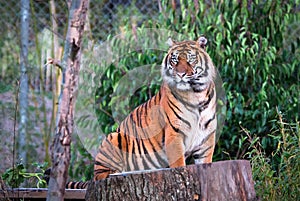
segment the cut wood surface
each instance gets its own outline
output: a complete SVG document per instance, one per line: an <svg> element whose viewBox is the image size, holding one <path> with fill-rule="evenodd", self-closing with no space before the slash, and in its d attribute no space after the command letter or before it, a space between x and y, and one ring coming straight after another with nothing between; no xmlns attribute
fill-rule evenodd
<svg viewBox="0 0 300 201"><path fill-rule="evenodd" d="M252 177L250 162L245 160L233 160L231 161L222 161L209 164L190 165L185 167L181 167L173 169L168 168L152 171L144 171L116 174L107 179L90 183L87 190L85 199L89 201L96 200L105 200L109 201L124 200L177 200L197 200L224 201L235 200L233 201L244 200L250 201L258 200L254 188L254 184Z"/></svg>

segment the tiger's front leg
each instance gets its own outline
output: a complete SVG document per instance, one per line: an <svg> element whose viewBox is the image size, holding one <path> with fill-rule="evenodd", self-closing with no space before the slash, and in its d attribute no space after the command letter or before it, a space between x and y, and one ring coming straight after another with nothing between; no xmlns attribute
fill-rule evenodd
<svg viewBox="0 0 300 201"><path fill-rule="evenodd" d="M200 149L198 149L193 155L193 159L194 157L195 164L207 163L211 163L212 161L213 154L215 146L215 132L213 132L206 138L204 143L201 145Z"/></svg>
<svg viewBox="0 0 300 201"><path fill-rule="evenodd" d="M171 168L172 168L184 166L186 165L185 161L185 157L184 155L185 151L184 142L182 137L181 134L177 133L172 129L174 128L168 128L167 130L166 128L165 148L168 161L170 169Z"/></svg>

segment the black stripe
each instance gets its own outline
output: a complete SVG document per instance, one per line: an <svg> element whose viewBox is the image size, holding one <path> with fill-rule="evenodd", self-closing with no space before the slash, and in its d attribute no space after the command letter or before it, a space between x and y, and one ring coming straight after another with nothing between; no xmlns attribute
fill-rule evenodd
<svg viewBox="0 0 300 201"><path fill-rule="evenodd" d="M139 138L137 137L139 136L136 128L137 128L137 123L134 119L133 117L133 113L131 113L130 117L130 121L129 125L131 125L131 129L132 133L129 132L128 134L129 138L130 136L134 136L135 138ZM139 114L136 112L135 110L136 114Z"/></svg>
<svg viewBox="0 0 300 201"><path fill-rule="evenodd" d="M197 52L197 54L200 58L200 62L202 68L203 66L203 61L201 56L199 52Z"/></svg>
<svg viewBox="0 0 300 201"><path fill-rule="evenodd" d="M172 105L174 107L180 112L182 113L181 109L175 104L174 105L173 101L170 100L168 96L168 103L169 101Z"/></svg>
<svg viewBox="0 0 300 201"><path fill-rule="evenodd" d="M132 141L133 146L131 154L132 158L131 163L133 164L134 168L134 170L139 170L139 168L136 160L135 159L135 153L136 155L135 146L135 142L137 141L133 140Z"/></svg>
<svg viewBox="0 0 300 201"><path fill-rule="evenodd" d="M197 108L198 106L199 105L194 105L189 103L189 102L184 101L180 96L176 94L174 90L170 90L171 94L173 95L175 99L182 103L186 106L192 107L193 108Z"/></svg>
<svg viewBox="0 0 300 201"><path fill-rule="evenodd" d="M100 165L103 166L101 165L103 164L98 161L94 161L94 164L96 165Z"/></svg>
<svg viewBox="0 0 300 201"><path fill-rule="evenodd" d="M118 147L121 151L122 149L122 137L120 133L118 131Z"/></svg>
<svg viewBox="0 0 300 201"><path fill-rule="evenodd" d="M124 134L124 138L126 142L125 143L126 149L125 154L123 150L122 149L123 156L125 155L124 159L126 160L126 169L129 170L130 170L130 167L128 166L129 164L129 146L128 146L130 142L130 133L125 135Z"/></svg>
<svg viewBox="0 0 300 201"><path fill-rule="evenodd" d="M140 155L142 154L141 151L140 142L141 140L140 139L136 139L139 156Z"/></svg>
<svg viewBox="0 0 300 201"><path fill-rule="evenodd" d="M112 156L112 154L111 150L113 150L111 143L109 142L110 147L104 148L106 149L101 149L99 150L99 154L101 154L105 157L110 161L110 165L111 164L113 163L116 167L117 166L121 165L114 160L114 156ZM95 165L96 163L98 161L95 161ZM109 151L108 153L105 151Z"/></svg>
<svg viewBox="0 0 300 201"><path fill-rule="evenodd" d="M141 159L143 164L143 168L144 170L151 169L148 165L145 159L145 157Z"/></svg>
<svg viewBox="0 0 300 201"><path fill-rule="evenodd" d="M154 147L152 142L150 139L149 141L151 148L152 146L153 152L154 153L156 158L160 164L160 166L156 166L156 168L167 167L168 163L167 164L164 160ZM162 151L163 148L164 147L160 147Z"/></svg>
<svg viewBox="0 0 300 201"><path fill-rule="evenodd" d="M74 189L76 182L71 182L70 188L73 189Z"/></svg>
<svg viewBox="0 0 300 201"><path fill-rule="evenodd" d="M110 164L105 163L108 165L118 167L120 164L114 160L115 159L110 156L111 152L105 153L107 152L101 151L100 153L106 158L108 159L109 163ZM104 164L99 161L98 161L93 162L97 165L105 166L106 168L106 165L101 165Z"/></svg>
<svg viewBox="0 0 300 201"><path fill-rule="evenodd" d="M146 118L148 114L147 112L148 110L148 105L150 101L147 101L145 104L144 108L145 114ZM147 128L148 126L147 117L146 119L145 117L145 124Z"/></svg>
<svg viewBox="0 0 300 201"><path fill-rule="evenodd" d="M153 168L153 166L157 169L161 167L157 165L156 164L152 159L152 158L149 154L149 152L148 152L146 147L145 146L143 139L141 142L142 142L142 146L144 151L144 158L145 156L148 160L147 161L151 163L151 164ZM153 145L151 142L151 146L153 147ZM148 165L146 166L150 169ZM155 152L155 149L154 150ZM155 155L156 157L156 154Z"/></svg>
<svg viewBox="0 0 300 201"><path fill-rule="evenodd" d="M172 129L176 132L178 133L179 132L179 128L174 127L174 126L171 122L168 115L166 115L166 116L168 120L170 126L171 124Z"/></svg>
<svg viewBox="0 0 300 201"><path fill-rule="evenodd" d="M107 139L112 140L113 136L112 138L112 135L108 135L107 138Z"/></svg>
<svg viewBox="0 0 300 201"><path fill-rule="evenodd" d="M161 88L156 95L158 99L159 102L161 99Z"/></svg>
<svg viewBox="0 0 300 201"><path fill-rule="evenodd" d="M213 117L208 120L204 125L204 129L207 129L208 125L215 119L215 115L214 113Z"/></svg>
<svg viewBox="0 0 300 201"><path fill-rule="evenodd" d="M186 124L187 124L190 129L191 127L191 126L190 122L184 119L180 116L178 114L170 104L168 101L168 105L179 120L180 120Z"/></svg>
<svg viewBox="0 0 300 201"><path fill-rule="evenodd" d="M105 173L107 172L110 172L112 170L110 169L106 168L108 169L98 169L94 170L94 173L98 173L95 175ZM105 167L106 166L101 165L101 166Z"/></svg>
<svg viewBox="0 0 300 201"><path fill-rule="evenodd" d="M195 159L199 159L207 157L205 154L208 150L212 148L212 146L210 146L204 150L200 151L202 152L198 154L193 154L193 158ZM201 150L201 149L201 148L195 151L196 152Z"/></svg>
<svg viewBox="0 0 300 201"><path fill-rule="evenodd" d="M142 156L144 157L141 157L142 162L143 166L144 167L139 169L146 169L144 170L149 169L150 169L145 159L145 155ZM143 140L139 140L137 141L138 145L138 148L140 156L141 156L142 152L141 154L141 144L140 144L141 142L143 147Z"/></svg>
<svg viewBox="0 0 300 201"><path fill-rule="evenodd" d="M143 103L141 107L140 105L141 109L140 107L139 120L139 125L140 127L144 127L143 124L143 122L141 116L144 115L145 109L145 107L146 103Z"/></svg>
<svg viewBox="0 0 300 201"><path fill-rule="evenodd" d="M205 63L205 69L204 73L200 74L205 77L208 75L208 71L209 67L208 64L208 60L206 56L206 55L203 54L202 57L204 57Z"/></svg>
<svg viewBox="0 0 300 201"><path fill-rule="evenodd" d="M128 132L126 136L125 134L126 144L126 151L125 155L126 161L127 166L126 167L127 170L133 170L131 166L129 165L134 165L133 169L137 165L133 163L135 163L133 157L132 157L131 161L130 159L129 161L130 157L128 157L134 153L134 139L131 138L133 137L137 137L136 123L133 118L133 114L132 112L129 116L128 121L130 122L127 122L126 126L128 130ZM129 150L129 144L132 143L133 143L133 146L131 150ZM131 129L130 131L129 127L130 125Z"/></svg>
<svg viewBox="0 0 300 201"><path fill-rule="evenodd" d="M130 135L127 124L128 124L127 120L128 122L128 118L126 118L126 122L124 123L127 123L123 126L125 126L124 131L127 130L127 132L123 134L124 140L125 138L125 143L124 143L126 147L126 151L128 154L129 149L128 151L128 143L129 139L128 141L128 135ZM122 150L123 152L123 149Z"/></svg>
<svg viewBox="0 0 300 201"><path fill-rule="evenodd" d="M185 132L184 134L180 129L175 127L171 122L168 115L166 115L166 116L168 120L169 124L175 132L180 134L184 136L185 136Z"/></svg>
<svg viewBox="0 0 300 201"><path fill-rule="evenodd" d="M167 63L169 55L168 54L165 58L165 62L164 60L165 64L165 69L169 68L167 67Z"/></svg>
<svg viewBox="0 0 300 201"><path fill-rule="evenodd" d="M87 188L87 187L89 183L90 182L83 182L81 188Z"/></svg>
<svg viewBox="0 0 300 201"><path fill-rule="evenodd" d="M204 101L200 103L199 104L199 112L201 112L207 108L210 102L214 95L214 89L212 89L212 90L208 97L208 100Z"/></svg>
<svg viewBox="0 0 300 201"><path fill-rule="evenodd" d="M69 182L66 184L66 188L69 189L85 189L89 183L90 182L85 182L79 181L81 182Z"/></svg>
<svg viewBox="0 0 300 201"><path fill-rule="evenodd" d="M162 147L165 147L165 131L166 130L162 129Z"/></svg>
<svg viewBox="0 0 300 201"><path fill-rule="evenodd" d="M213 130L210 134L205 137L200 144L199 144L197 149L193 150L193 154L194 153L198 151L201 150L202 146L211 136L212 135L214 134L216 130Z"/></svg>
<svg viewBox="0 0 300 201"><path fill-rule="evenodd" d="M135 123L137 124L134 126L138 127L141 127L140 119L142 118L139 118L139 115L141 111L140 110L142 106L140 106L135 109L137 110L134 110L136 119Z"/></svg>
<svg viewBox="0 0 300 201"><path fill-rule="evenodd" d="M191 86L194 92L197 93L201 92L207 89L203 88L205 89L201 89L200 85L201 86L206 85L203 83L191 83Z"/></svg>

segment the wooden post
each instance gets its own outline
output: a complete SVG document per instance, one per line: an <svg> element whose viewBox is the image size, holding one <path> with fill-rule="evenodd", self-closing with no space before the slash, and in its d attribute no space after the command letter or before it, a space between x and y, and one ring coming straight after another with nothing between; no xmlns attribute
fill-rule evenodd
<svg viewBox="0 0 300 201"><path fill-rule="evenodd" d="M254 188L254 183L252 179L251 169L249 161L243 160L236 160L234 161L222 161L209 164L191 165L185 167L181 167L173 169L162 169L154 171L148 171L119 174L107 179L91 183L87 190L85 199L89 201L96 200L105 200L109 201L116 200L175 200L199 200L203 201L207 200L214 201L227 201L232 200L237 201L241 200L250 201L258 200Z"/></svg>

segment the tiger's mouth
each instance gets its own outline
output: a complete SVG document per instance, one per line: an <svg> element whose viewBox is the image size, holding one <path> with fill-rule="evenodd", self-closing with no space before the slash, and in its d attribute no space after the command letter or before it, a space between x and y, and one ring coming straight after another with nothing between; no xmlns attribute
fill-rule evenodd
<svg viewBox="0 0 300 201"><path fill-rule="evenodd" d="M206 84L204 83L199 82L199 80L189 79L188 80L182 79L177 79L179 80L174 80L173 82L177 89L182 90L193 90L195 92L199 92L206 88Z"/></svg>
<svg viewBox="0 0 300 201"><path fill-rule="evenodd" d="M204 90L205 88L206 90L206 83L199 82L198 80L193 80L195 79L191 80L190 79L189 83L191 87L194 91L195 92L200 92Z"/></svg>

